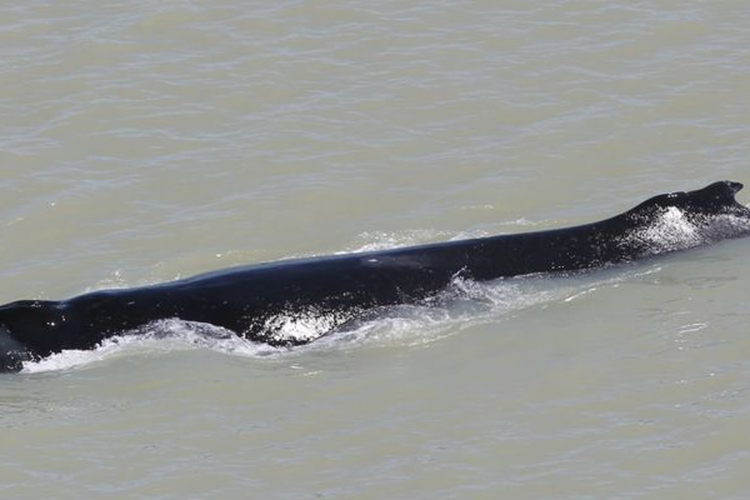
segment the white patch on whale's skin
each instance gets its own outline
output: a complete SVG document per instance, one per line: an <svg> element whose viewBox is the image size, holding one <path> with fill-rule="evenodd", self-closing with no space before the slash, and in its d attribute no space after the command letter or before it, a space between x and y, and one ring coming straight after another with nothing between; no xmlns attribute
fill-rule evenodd
<svg viewBox="0 0 750 500"><path fill-rule="evenodd" d="M309 308L304 311L295 313L285 313L271 317L265 323L265 329L274 340L283 341L287 339L299 342L310 342L332 331L357 315L357 311L350 311L343 313L332 311L326 312L313 308Z"/></svg>
<svg viewBox="0 0 750 500"><path fill-rule="evenodd" d="M702 215L688 214L676 207L670 207L663 209L648 225L630 231L621 238L620 245L635 245L643 248L640 256L644 257L685 250L718 241L746 236L750 233L750 219L732 214Z"/></svg>
<svg viewBox="0 0 750 500"><path fill-rule="evenodd" d="M696 225L692 223L682 210L675 207L668 207L646 227L631 231L625 238L625 244L639 243L645 247L644 255L653 255L687 249L701 245L705 242Z"/></svg>

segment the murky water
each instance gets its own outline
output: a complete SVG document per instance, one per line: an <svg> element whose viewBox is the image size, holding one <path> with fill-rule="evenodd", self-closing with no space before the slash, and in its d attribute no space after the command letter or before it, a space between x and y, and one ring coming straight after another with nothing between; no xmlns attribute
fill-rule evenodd
<svg viewBox="0 0 750 500"><path fill-rule="evenodd" d="M145 2L3 3L0 11L0 303L22 298L64 298L88 290L159 282L231 265L567 225L612 216L657 193L699 187L724 177L750 183L750 7L741 2L431 2ZM63 498L555 498L741 499L749 495L750 439L749 240L740 240L580 276L519 278L468 290L466 299L432 308L405 308L363 325L348 336L287 353L239 342L204 338L179 322L171 326L174 335L108 343L94 352L64 354L0 379L0 497L18 499Z"/></svg>

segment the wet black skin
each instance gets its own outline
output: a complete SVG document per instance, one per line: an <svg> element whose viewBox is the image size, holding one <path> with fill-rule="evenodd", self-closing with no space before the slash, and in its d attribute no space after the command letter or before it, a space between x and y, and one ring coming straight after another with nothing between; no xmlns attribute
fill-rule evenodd
<svg viewBox="0 0 750 500"><path fill-rule="evenodd" d="M210 324L226 328L251 340L277 346L288 346L308 342L279 337L271 320L278 315L331 314L341 324L377 307L418 302L447 288L456 276L481 281L527 274L582 270L629 261L669 250L655 251L640 239L626 237L635 231L647 227L669 207L677 207L698 225L708 218L726 214L750 220L750 210L735 201L734 196L742 187L738 182L721 181L695 191L674 193L657 196L618 216L595 223L560 229L473 239L374 252L286 261L232 268L171 282L138 288L99 291L60 301L19 301L0 306L0 371L19 371L26 360L40 359L65 349L91 349L105 338L137 329L157 320L173 318ZM746 230L711 236L713 240L746 236Z"/></svg>

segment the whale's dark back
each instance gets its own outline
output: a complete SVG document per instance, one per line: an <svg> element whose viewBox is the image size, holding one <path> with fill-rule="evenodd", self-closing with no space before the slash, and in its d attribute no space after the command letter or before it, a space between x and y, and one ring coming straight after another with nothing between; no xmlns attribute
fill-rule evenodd
<svg viewBox="0 0 750 500"><path fill-rule="evenodd" d="M736 202L734 196L743 186L737 182L722 181L694 191L664 194L649 199L630 210L610 219L568 228L457 241L365 253L287 261L228 269L168 283L132 289L98 291L63 301L20 301L0 306L0 371L18 371L22 360L43 357L60 350L91 348L103 339L160 319L174 318L211 324L229 329L252 340L275 345L291 345L308 341L279 337L273 326L275 317L314 314L333 315L333 327L376 307L416 302L444 290L458 276L479 281L535 273L583 270L680 249L687 246L654 246L638 233L650 228L671 210L676 209L694 227L699 243L750 235L750 210ZM731 223L722 222L721 231L715 231L715 221L729 216Z"/></svg>

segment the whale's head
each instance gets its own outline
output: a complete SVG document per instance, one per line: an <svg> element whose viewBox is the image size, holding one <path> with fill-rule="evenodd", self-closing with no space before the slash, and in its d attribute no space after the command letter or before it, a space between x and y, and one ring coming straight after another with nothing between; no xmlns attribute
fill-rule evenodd
<svg viewBox="0 0 750 500"><path fill-rule="evenodd" d="M15 372L20 371L23 367L23 362L31 359L31 354L28 348L14 338L6 327L0 324L0 373L7 372Z"/></svg>
<svg viewBox="0 0 750 500"><path fill-rule="evenodd" d="M68 318L64 308L58 302L33 300L34 301L19 301L0 306L0 372L8 372L19 371L22 367L23 362L43 357L60 349L60 343L65 337L68 326Z"/></svg>

